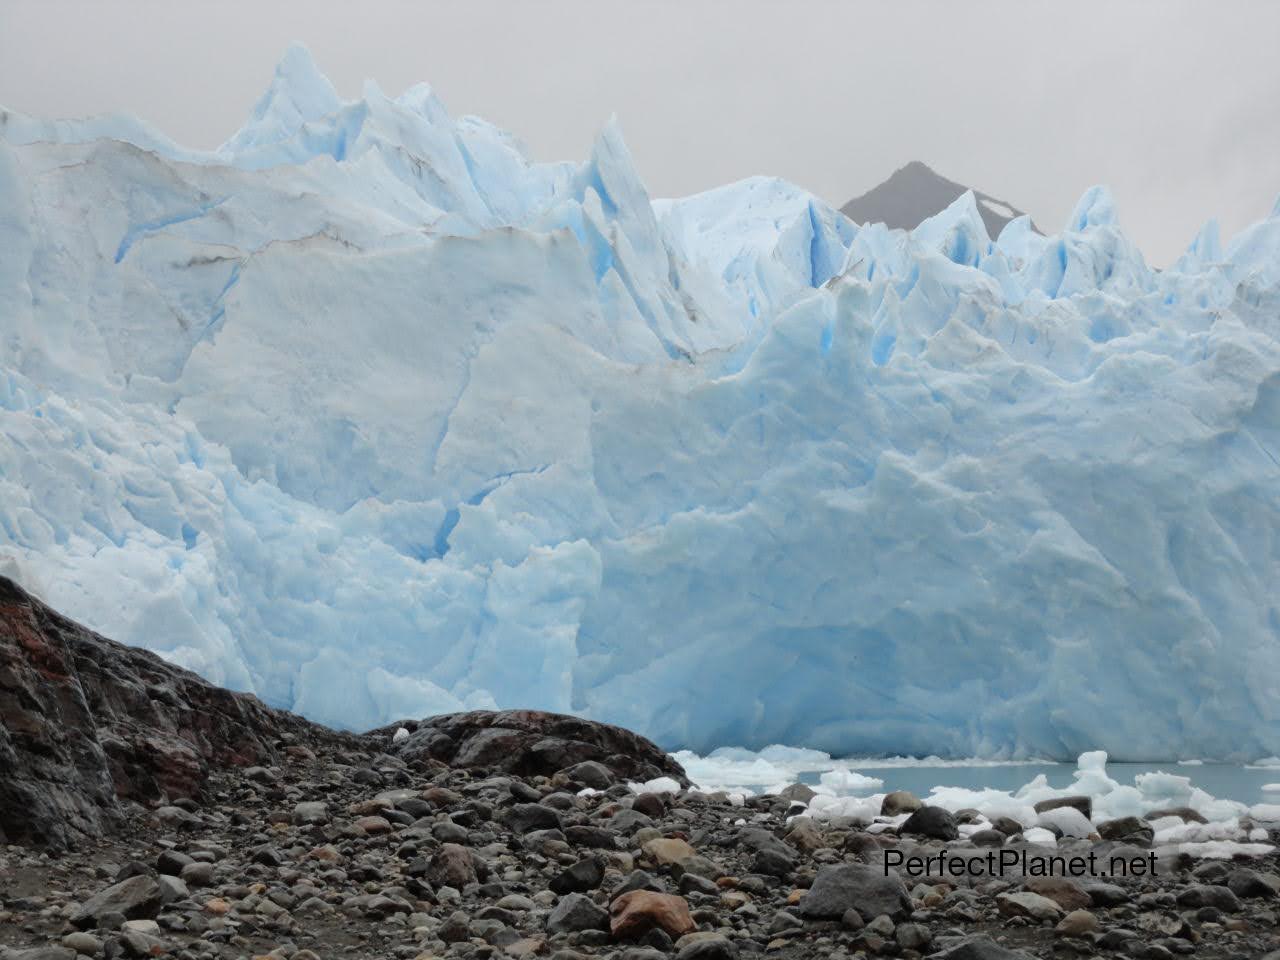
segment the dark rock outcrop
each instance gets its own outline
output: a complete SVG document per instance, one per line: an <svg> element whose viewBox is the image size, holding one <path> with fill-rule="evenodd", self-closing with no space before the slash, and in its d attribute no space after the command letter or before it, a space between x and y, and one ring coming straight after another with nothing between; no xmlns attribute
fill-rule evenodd
<svg viewBox="0 0 1280 960"><path fill-rule="evenodd" d="M410 736L390 746L389 752L408 760L423 759L446 763L455 768L486 769L524 776L551 775L591 760L603 765L617 777L640 782L668 775L686 787L689 783L681 766L653 742L624 728L562 714L532 710L474 711L439 716L420 721L405 721L373 732L390 738L398 726L410 730Z"/></svg>
<svg viewBox="0 0 1280 960"><path fill-rule="evenodd" d="M0 576L0 841L64 849L80 835L100 835L119 824L122 799L144 804L199 795L210 765L225 766L275 762L287 743L343 737L293 715L267 707L254 697L221 689L147 651L117 644L58 614L8 579Z"/></svg>
<svg viewBox="0 0 1280 960"><path fill-rule="evenodd" d="M680 766L649 740L622 728L569 716L537 711L469 712L410 722L362 735L340 733L265 705L254 696L224 690L144 650L115 643L55 612L9 579L0 577L0 842L64 850L82 836L102 836L118 827L130 801L147 807L200 795L211 768L259 766L267 780L289 750L325 747L365 753L384 750L437 767L490 768L523 776L558 773L602 784L611 776L643 781L666 775L689 785ZM391 734L400 725L413 734L392 745Z"/></svg>

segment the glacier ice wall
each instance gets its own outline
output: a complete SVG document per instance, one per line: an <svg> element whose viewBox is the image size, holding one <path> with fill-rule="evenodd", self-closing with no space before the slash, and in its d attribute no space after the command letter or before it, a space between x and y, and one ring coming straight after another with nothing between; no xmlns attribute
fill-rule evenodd
<svg viewBox="0 0 1280 960"><path fill-rule="evenodd" d="M1072 756L1099 747L1118 759L1258 756L1280 752L1280 210L1224 245L1210 223L1170 269L1153 271L1120 230L1109 193L1091 189L1059 236L1039 237L1023 217L991 240L969 196L910 233L854 224L802 189L760 177L681 200L652 202L612 124L584 163L533 164L510 136L475 118L452 119L426 86L390 99L369 83L359 101L343 102L301 49L293 49L243 129L212 154L184 150L132 119L51 122L0 111L0 568L99 630L322 721L360 728L408 715L492 705L563 709L629 725L675 748L796 742L834 752Z"/></svg>

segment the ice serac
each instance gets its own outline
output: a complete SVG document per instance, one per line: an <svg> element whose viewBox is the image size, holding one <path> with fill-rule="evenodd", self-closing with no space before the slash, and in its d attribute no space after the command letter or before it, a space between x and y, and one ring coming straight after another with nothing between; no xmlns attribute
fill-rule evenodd
<svg viewBox="0 0 1280 960"><path fill-rule="evenodd" d="M532 163L512 137L475 118L452 119L428 87L342 102L302 50L290 51L244 129L213 154L183 150L129 121L49 122L3 113L0 167L0 571L96 629L314 719L363 729L401 717L510 707L575 712L638 730L671 748L797 742L832 752L1069 757L1099 747L1119 759L1280 754L1280 495L1280 215L1224 241L1208 226L1170 269L1153 271L1124 234L1108 191L1089 190L1060 235L1044 237L1019 217L994 236L968 193L911 232L854 223L796 186L760 177L680 200L651 201L616 125L606 126L584 163Z"/></svg>

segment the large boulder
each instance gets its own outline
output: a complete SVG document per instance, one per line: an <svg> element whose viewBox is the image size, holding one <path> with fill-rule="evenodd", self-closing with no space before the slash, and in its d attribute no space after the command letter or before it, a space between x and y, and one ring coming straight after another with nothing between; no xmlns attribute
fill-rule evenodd
<svg viewBox="0 0 1280 960"><path fill-rule="evenodd" d="M958 836L958 829L951 813L943 808L932 806L921 806L898 828L901 835L918 835L946 841L956 840Z"/></svg>
<svg viewBox="0 0 1280 960"><path fill-rule="evenodd" d="M609 930L609 913L582 893L571 893L561 898L546 919L546 928L551 934L568 933L589 930Z"/></svg>
<svg viewBox="0 0 1280 960"><path fill-rule="evenodd" d="M400 726L410 731L410 736L390 745L389 752L408 760L442 761L454 767L495 770L521 776L552 775L567 768L578 768L593 760L618 779L644 781L669 776L685 787L690 785L682 767L652 741L623 728L568 715L534 710L485 711L481 710L432 717L421 721L405 720L372 733L390 738Z"/></svg>
<svg viewBox="0 0 1280 960"><path fill-rule="evenodd" d="M660 929L674 940L697 929L690 913L688 903L683 897L643 890L634 890L623 894L612 901L610 908L612 937L619 940L637 940L653 929Z"/></svg>
<svg viewBox="0 0 1280 960"><path fill-rule="evenodd" d="M851 907L864 917L875 917L885 914L897 921L910 915L912 907L907 889L896 873L890 872L887 876L883 869L862 863L823 867L817 874L809 890L799 902L799 911L803 917L814 919L840 919Z"/></svg>
<svg viewBox="0 0 1280 960"><path fill-rule="evenodd" d="M82 930L97 926L100 920L109 916L120 915L127 920L152 919L157 916L163 904L163 890L156 879L148 875L140 875L131 877L100 891L73 911L69 918L70 924Z"/></svg>

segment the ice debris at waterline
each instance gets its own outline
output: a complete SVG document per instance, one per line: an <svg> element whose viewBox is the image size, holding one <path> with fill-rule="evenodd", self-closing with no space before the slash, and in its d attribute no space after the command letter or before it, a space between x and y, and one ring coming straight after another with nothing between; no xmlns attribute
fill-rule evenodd
<svg viewBox="0 0 1280 960"><path fill-rule="evenodd" d="M1267 827L1280 827L1280 804L1246 804L1213 796L1193 784L1191 778L1162 772L1140 773L1129 786L1108 776L1106 751L1090 751L1079 756L1072 786L1061 790L1051 787L1042 773L1014 792L938 785L924 798L884 791L885 781L857 774L848 763L817 751L773 746L757 753L739 749L722 749L704 758L683 750L675 755L700 791L724 791L737 807L758 793L788 796L793 805L791 817L802 816L824 821L849 820L874 833L900 827L922 804L957 814L953 838L970 839L1002 820L1001 832L1009 833L1015 825L1021 838L1040 845L1055 846L1059 837L1136 840L1195 856L1228 859L1238 855L1259 856L1273 851ZM637 792L669 790L672 781L662 779L630 786ZM820 773L819 783L797 789L792 785L801 770ZM751 779L761 774L790 776L776 783ZM948 765L938 766L939 779L945 782Z"/></svg>
<svg viewBox="0 0 1280 960"><path fill-rule="evenodd" d="M837 753L1069 757L1097 745L1125 758L1255 758L1280 751L1280 210L1224 245L1211 223L1168 270L1151 270L1120 229L1106 189L1090 189L1059 236L1041 237L1020 217L990 240L970 195L910 233L854 224L799 187L761 176L682 200L650 201L616 126L606 126L585 163L531 163L510 136L475 118L452 119L424 85L391 99L370 82L357 102L342 102L302 49L289 52L246 125L215 153L185 151L133 119L51 121L0 113L0 569L94 628L318 720L357 728L464 707L543 707L621 723L672 747L798 742Z"/></svg>

